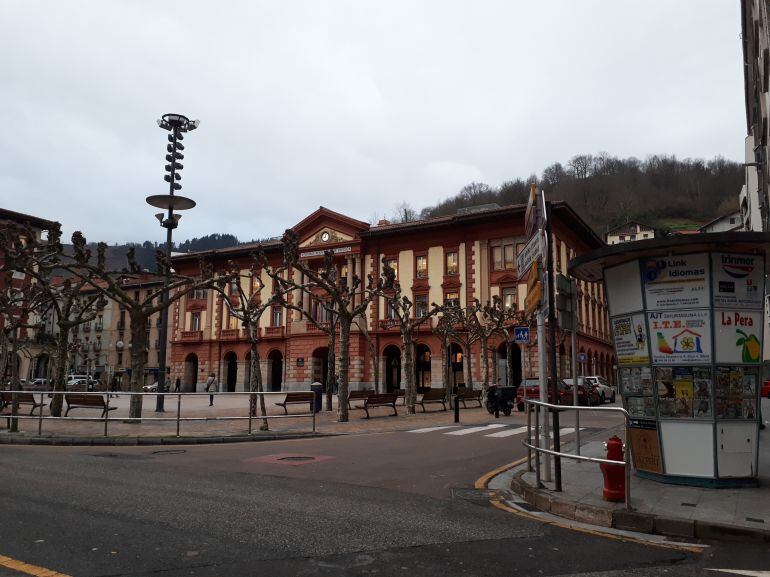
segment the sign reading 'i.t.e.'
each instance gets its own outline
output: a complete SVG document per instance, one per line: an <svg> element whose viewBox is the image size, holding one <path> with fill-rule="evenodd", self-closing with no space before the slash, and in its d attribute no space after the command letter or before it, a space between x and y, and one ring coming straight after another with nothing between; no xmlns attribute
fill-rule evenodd
<svg viewBox="0 0 770 577"><path fill-rule="evenodd" d="M640 261L641 273L644 281L646 304L647 310L677 309L684 307L691 308L710 307L710 295L708 279L709 267L708 254L695 254L653 258Z"/></svg>

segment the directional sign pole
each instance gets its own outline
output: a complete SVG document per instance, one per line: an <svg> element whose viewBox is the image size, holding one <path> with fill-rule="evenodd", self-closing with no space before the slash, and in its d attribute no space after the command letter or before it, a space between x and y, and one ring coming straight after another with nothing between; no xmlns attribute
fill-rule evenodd
<svg viewBox="0 0 770 577"><path fill-rule="evenodd" d="M552 232L551 219L549 213L551 204L544 202L546 224L546 241L548 252L546 260L547 273L548 315L550 346L550 376L552 380L553 403L558 405L559 393L559 381L557 371L556 326L556 310L554 294L554 269L552 245ZM556 453L560 453L560 426L559 411L553 411L553 446ZM554 488L556 492L562 491L561 467L560 456L554 455Z"/></svg>
<svg viewBox="0 0 770 577"><path fill-rule="evenodd" d="M570 279L573 322L571 329L571 373L573 380L573 401L574 405L578 405L578 388L577 365L577 332L578 320L577 297L577 279ZM580 432L579 419L580 411L576 410L575 415L576 455L580 455Z"/></svg>

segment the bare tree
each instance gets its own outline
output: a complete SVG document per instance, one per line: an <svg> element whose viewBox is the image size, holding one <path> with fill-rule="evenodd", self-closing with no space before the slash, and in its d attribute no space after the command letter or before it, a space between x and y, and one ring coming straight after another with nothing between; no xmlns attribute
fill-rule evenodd
<svg viewBox="0 0 770 577"><path fill-rule="evenodd" d="M476 321L477 308L480 306L476 300L473 304L463 307L453 304L444 305L440 307L440 311L443 315L448 317L446 325L449 331L449 339L460 345L464 353L464 360L463 364L465 375L465 386L470 389L473 389L472 366L472 350L473 344L479 339L479 332L472 327Z"/></svg>
<svg viewBox="0 0 770 577"><path fill-rule="evenodd" d="M392 221L398 223L403 223L415 221L418 217L418 213L406 202L402 202L395 206L393 217L392 215Z"/></svg>
<svg viewBox="0 0 770 577"><path fill-rule="evenodd" d="M340 328L340 356L338 402L338 418L340 422L348 422L348 386L350 358L349 354L350 332L353 321L358 317L364 315L377 291L378 282L370 274L366 287L362 286L361 278L353 274L351 284L343 283L337 277L332 251L325 251L323 268L318 272L299 258L299 242L296 233L288 228L283 236L284 264L301 272L314 286L328 296L327 306L333 306ZM295 283L292 288L298 288Z"/></svg>
<svg viewBox="0 0 770 577"><path fill-rule="evenodd" d="M413 316L414 305L408 297L402 294L400 283L395 278L396 274L394 269L389 265L387 259L383 259L382 280L380 284L379 295L384 299L389 312L390 319L399 329L402 339L404 363L403 363L406 379L405 401L408 414L415 414L416 394L414 352L414 332L423 324L439 313L441 309L435 305L430 311L420 311L417 315Z"/></svg>

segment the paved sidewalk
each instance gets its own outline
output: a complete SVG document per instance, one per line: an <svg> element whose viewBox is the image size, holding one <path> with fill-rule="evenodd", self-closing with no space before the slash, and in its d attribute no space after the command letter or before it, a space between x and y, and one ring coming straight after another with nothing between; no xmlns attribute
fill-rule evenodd
<svg viewBox="0 0 770 577"><path fill-rule="evenodd" d="M624 503L610 503L602 499L603 477L598 464L562 458L562 493L553 492L553 483L545 483L545 489L536 490L535 472L528 472L526 462L514 472L511 483L512 490L538 509L567 518L602 526L684 537L721 537L752 538L770 541L770 427L760 432L759 449L759 487L732 489L712 489L666 484L638 477L631 473L631 498L632 512L626 512ZM581 447L581 455L599 457L606 456L602 442L611 435L609 430L585 440ZM770 415L770 401L763 400L765 415ZM622 437L622 429L617 433Z"/></svg>
<svg viewBox="0 0 770 577"><path fill-rule="evenodd" d="M181 417L201 419L180 422L180 435L187 438L221 440L248 435L248 395L215 395L214 406L210 408L208 395L182 395L181 404L177 394L165 394L165 413L155 413L156 395L144 396L142 417L146 419L139 423L128 423L129 396L124 394L109 398L110 406L118 409L109 412L108 433L110 438L128 440L144 439L148 441L163 438L167 443L176 439L176 419L179 402ZM408 415L406 406L397 403L398 416L391 416L394 412L389 408L370 409L373 418L366 420L364 410L354 408L349 411L349 422L338 423L337 400L334 396L333 411L323 411L316 414L316 433L323 434L375 433L453 424L454 416L451 410L443 411L432 405L425 414L417 407L418 414ZM9 410L5 411L0 419L0 443L8 443L16 439L22 441L34 438L69 440L104 439L104 420L100 418L100 410L74 408L66 419L42 419L42 434L38 437L38 413L32 418L19 419L19 433L10 433L7 429L6 417ZM284 410L274 404L284 399L282 394L267 397L265 402L269 419L269 432L259 431L263 419L252 417L252 432L254 437L284 435L302 435L313 434L313 423L308 406L289 405L289 417L284 417ZM486 423L494 419L484 408L472 407L460 410L460 424L467 425ZM500 422L525 424L525 415L515 412L509 417L500 416ZM20 415L29 415L29 407L21 406ZM49 416L48 406L43 411L44 418ZM229 417L238 417L238 420L225 420ZM50 399L45 395L44 401L50 404ZM76 420L84 417L92 420ZM353 402L354 407L362 403Z"/></svg>

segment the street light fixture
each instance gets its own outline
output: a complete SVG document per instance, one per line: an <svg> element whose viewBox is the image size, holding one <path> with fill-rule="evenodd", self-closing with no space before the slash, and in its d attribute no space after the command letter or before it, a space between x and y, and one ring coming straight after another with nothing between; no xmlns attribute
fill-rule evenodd
<svg viewBox="0 0 770 577"><path fill-rule="evenodd" d="M167 114L157 121L159 127L170 132L168 140L164 180L169 183L169 193L165 195L154 195L147 197L146 201L150 205L168 212L155 214L161 226L167 230L166 249L167 266L165 271L164 288L160 296L161 304L166 301L171 272L170 265L173 229L177 228L181 215L173 213L177 210L185 210L193 208L196 204L192 199L173 194L182 188L180 181L183 166L179 161L184 159L182 141L185 133L195 130L199 126L200 120L190 120L182 114ZM166 380L166 365L168 330L168 306L161 309L161 322L159 338L158 363L158 393L155 412L164 412L164 398L162 394Z"/></svg>

